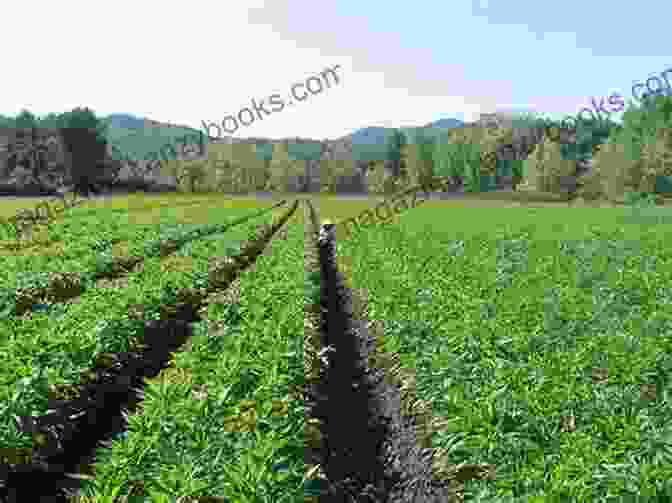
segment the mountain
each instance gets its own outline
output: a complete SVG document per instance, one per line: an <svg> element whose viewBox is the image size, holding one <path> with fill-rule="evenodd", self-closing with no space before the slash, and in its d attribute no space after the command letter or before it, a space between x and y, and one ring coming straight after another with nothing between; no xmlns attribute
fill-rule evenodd
<svg viewBox="0 0 672 503"><path fill-rule="evenodd" d="M386 145L395 128L375 127L368 127L357 130L342 139L351 138L353 147L353 156L358 160L381 160L385 158L386 152ZM415 143L419 135L427 137L437 137L447 129L462 127L465 123L457 119L449 118L444 118L420 127L400 127L399 129L403 132L410 143Z"/></svg>
<svg viewBox="0 0 672 503"><path fill-rule="evenodd" d="M464 122L460 120L452 118L444 118L430 123L424 126L426 128L433 128L448 129L453 128L460 127L464 126Z"/></svg>
<svg viewBox="0 0 672 503"><path fill-rule="evenodd" d="M342 139L351 138L353 145L385 145L395 128L375 127L368 127L357 130ZM465 123L457 119L444 118L420 127L401 127L399 128L411 141L415 139L420 132L431 134L451 128L462 127ZM428 129L437 131L427 132Z"/></svg>
<svg viewBox="0 0 672 503"><path fill-rule="evenodd" d="M145 120L129 114L112 114L104 118L104 120L108 125L109 127L127 129L141 129L145 127Z"/></svg>
<svg viewBox="0 0 672 503"><path fill-rule="evenodd" d="M384 145L386 139L394 130L393 128L377 127L367 127L358 130L342 138L350 138L353 144L362 145L378 144L382 141Z"/></svg>
<svg viewBox="0 0 672 503"><path fill-rule="evenodd" d="M150 119L137 117L130 114L111 114L103 119L108 125L108 139L124 152L128 152L132 158L141 159L149 152L158 150L163 144L172 143L177 136L198 131L189 127L157 122ZM396 128L390 128L373 126L359 129L337 140L351 140L352 146L353 158L357 160L385 160L388 140ZM418 135L436 137L447 129L464 126L464 122L453 118L443 118L421 127L403 127L399 128L406 136L408 141L412 143L416 141ZM299 139L295 142L291 142L294 138L286 138L290 141L289 151L290 157L305 159L319 158L319 140ZM235 142L254 142L262 145L263 157L269 158L272 148L272 143L280 140L245 138L231 138Z"/></svg>

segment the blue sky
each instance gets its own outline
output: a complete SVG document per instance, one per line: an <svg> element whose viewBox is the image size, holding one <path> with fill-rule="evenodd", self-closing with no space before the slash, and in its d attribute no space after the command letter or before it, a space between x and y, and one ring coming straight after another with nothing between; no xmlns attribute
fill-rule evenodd
<svg viewBox="0 0 672 503"><path fill-rule="evenodd" d="M299 103L283 108L234 131L234 136L337 138L365 126L418 126L447 116L472 121L481 113L505 110L535 111L559 119L614 93L631 99L632 85L672 68L672 53L669 38L672 3L645 4L566 0L558 3L518 1L385 2L252 0L239 2L124 0L104 3L75 0L68 2L12 2L3 8L3 19L31 19L31 37L24 36L22 23L7 23L0 32L0 40L6 49L2 68L8 69L0 95L0 114L16 114L23 106L39 114L62 111L84 104L102 115L121 111L167 122L202 128L202 121L220 123L226 115L237 115L241 108L277 92L286 101L291 86L338 64L339 82ZM26 54L43 56L41 64ZM20 39L23 51L14 50Z"/></svg>

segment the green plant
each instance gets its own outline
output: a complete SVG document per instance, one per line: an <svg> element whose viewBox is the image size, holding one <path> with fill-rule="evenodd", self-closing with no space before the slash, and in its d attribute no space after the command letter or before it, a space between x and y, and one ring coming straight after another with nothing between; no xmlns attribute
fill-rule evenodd
<svg viewBox="0 0 672 503"><path fill-rule="evenodd" d="M289 397L290 386L298 385L303 377L303 354L301 346L304 268L302 261L303 226L290 225L287 240L274 243L272 253L260 255L253 271L244 271L240 277L239 296L229 304L210 305L208 309L209 324L197 322L189 351L176 352L171 367L146 383L143 413L130 415L128 434L114 442L110 449L100 449L96 469L96 480L86 487L87 493L101 499L120 486L126 495L129 479L147 481L146 491L158 498L160 494L169 494L174 498L197 499L216 495L224 500L292 503L302 497L305 483L303 437L304 404ZM204 271L210 257L219 256L228 244L217 241L195 243L188 256L198 259L198 271ZM155 263L145 281L160 272ZM171 274L174 282L183 274ZM171 292L164 289L164 302Z"/></svg>
<svg viewBox="0 0 672 503"><path fill-rule="evenodd" d="M626 169L625 184L631 190L654 193L661 177L670 176L670 152L672 148L670 130L672 126L672 96L661 95L648 100L639 107L630 106L623 116L623 129L617 132L613 138L623 144L625 158L629 165Z"/></svg>
<svg viewBox="0 0 672 503"><path fill-rule="evenodd" d="M33 114L29 111L23 108L17 116L15 120L15 128L29 129L34 128L38 126L39 119Z"/></svg>
<svg viewBox="0 0 672 503"><path fill-rule="evenodd" d="M434 153L436 148L437 142L436 138L430 136L422 132L419 132L416 139L416 143L413 151L415 154L415 162L417 177L417 184L424 186L430 184L434 173Z"/></svg>
<svg viewBox="0 0 672 503"><path fill-rule="evenodd" d="M476 160L472 160L465 163L465 178L464 182L465 192L471 193L480 192L482 184L481 180L480 159Z"/></svg>
<svg viewBox="0 0 672 503"><path fill-rule="evenodd" d="M92 110L78 107L64 114L61 119L62 123L60 130L65 145L71 156L72 162L72 175L75 182L75 192L82 194L89 194L92 188L96 192L94 185L97 175L96 170L106 158L107 141L105 136L107 127L105 123L98 118Z"/></svg>
<svg viewBox="0 0 672 503"><path fill-rule="evenodd" d="M648 207L655 206L656 203L654 195L646 192L629 191L625 193L624 204L628 206L635 206Z"/></svg>
<svg viewBox="0 0 672 503"><path fill-rule="evenodd" d="M602 502L635 500L638 496L663 497L672 463L668 423L672 409L662 398L672 367L668 352L672 325L656 306L671 299L664 286L671 276L662 270L671 236L659 230L620 226L618 209L516 208L461 208L452 206L409 213L402 228L376 227L367 232L366 246L350 241L339 243L339 254L349 257L353 288L367 288L371 317L386 324L384 348L398 355L399 366L415 372L418 399L430 401L435 420L445 425L435 435L431 444L448 452L450 463L491 463L498 469L495 479L465 484L465 501L551 501ZM421 300L417 286L428 285L429 293ZM429 260L429 269L419 266Z"/></svg>
<svg viewBox="0 0 672 503"><path fill-rule="evenodd" d="M386 159L395 163L400 163L402 154L401 153L402 149L407 142L404 134L399 129L395 129L392 133L388 138L387 143L387 152Z"/></svg>
<svg viewBox="0 0 672 503"><path fill-rule="evenodd" d="M465 176L466 171L465 167L468 161L474 159L475 155L473 151L474 147L470 144L461 142L451 142L448 133L443 133L438 139L434 152L433 165L433 172L434 176L445 177L457 177L461 178Z"/></svg>
<svg viewBox="0 0 672 503"><path fill-rule="evenodd" d="M612 122L604 122L588 120L582 121L577 125L575 142L562 142L561 147L562 159L574 161L590 159L600 145L606 142L610 135L616 134L622 127Z"/></svg>
<svg viewBox="0 0 672 503"><path fill-rule="evenodd" d="M530 155L523 163L524 181L522 188L551 193L561 193L561 181L566 177L573 175L576 169L576 164L572 161L563 159L561 153L561 149L560 145L549 138L545 138L543 142L538 144Z"/></svg>

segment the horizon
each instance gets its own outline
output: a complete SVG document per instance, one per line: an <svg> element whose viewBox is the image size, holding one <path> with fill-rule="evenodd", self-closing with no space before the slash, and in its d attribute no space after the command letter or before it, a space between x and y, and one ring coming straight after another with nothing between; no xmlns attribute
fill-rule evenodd
<svg viewBox="0 0 672 503"><path fill-rule="evenodd" d="M672 6L661 7L645 23L636 23L627 9L609 11L609 25L592 21L612 2L575 3L542 7L532 3L496 6L475 2L448 5L436 2L414 11L350 2L249 2L245 5L214 6L198 0L187 10L160 3L122 3L105 12L106 24L100 25L100 9L92 5L42 4L40 18L31 17L28 6L10 4L9 18L31 19L39 38L25 37L19 25L9 24L0 36L10 46L20 39L25 50L8 52L7 66L19 77L6 80L0 106L4 114L16 116L23 107L40 116L87 105L99 116L121 113L202 130L202 121L219 123L255 101L264 100L277 93L285 103L292 85L335 68L328 87L315 94L262 117L231 133L236 138L291 138L339 139L365 127L416 128L448 117L472 123L484 112L528 112L559 120L618 92L626 102L632 98L632 86L669 69L672 82L672 63L666 54L665 23ZM49 58L37 66L25 54L38 54L48 39L50 52L66 56ZM119 27L130 24L124 14L134 12L130 28L120 33ZM619 123L622 111L608 116ZM45 93L44 78L51 75L49 86ZM160 8L161 22L155 21Z"/></svg>

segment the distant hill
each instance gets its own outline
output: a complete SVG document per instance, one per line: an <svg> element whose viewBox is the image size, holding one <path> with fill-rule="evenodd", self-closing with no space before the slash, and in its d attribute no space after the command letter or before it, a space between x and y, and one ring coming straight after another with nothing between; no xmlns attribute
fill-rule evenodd
<svg viewBox="0 0 672 503"><path fill-rule="evenodd" d="M393 128L375 127L367 127L358 130L342 138L350 138L354 144L361 145L366 144L368 145L381 143L381 141L384 143L394 129Z"/></svg>
<svg viewBox="0 0 672 503"><path fill-rule="evenodd" d="M360 160L381 160L385 158L386 152L386 145L395 128L375 127L368 127L357 130L344 138L351 138L353 146L353 156ZM464 126L464 122L457 119L448 118L444 118L421 127L401 127L399 128L405 135L409 143L415 143L419 135L427 137L436 137L448 129Z"/></svg>
<svg viewBox="0 0 672 503"><path fill-rule="evenodd" d="M448 129L452 128L461 127L465 124L463 121L457 119L451 118L444 118L428 124L423 127L428 128L439 128Z"/></svg>
<svg viewBox="0 0 672 503"><path fill-rule="evenodd" d="M163 145L172 143L178 137L188 133L197 133L198 130L184 126L163 123L127 114L112 114L102 119L108 124L108 140L134 159L141 159L150 153L158 151ZM353 157L358 160L381 160L385 158L388 139L395 129L391 128L371 126L360 129L339 139L351 139L353 147ZM457 119L444 118L420 127L400 128L412 144L421 132L424 136L436 136L447 129L464 126L463 122ZM314 159L319 157L320 151L317 138L314 142L289 144L289 156L298 159ZM272 147L270 139L255 139L261 144L260 155L265 158L270 158ZM247 141L247 139L237 139L233 141Z"/></svg>
<svg viewBox="0 0 672 503"><path fill-rule="evenodd" d="M129 114L112 114L102 119L108 125L107 138L109 143L115 146L130 158L140 161L153 152L157 152L165 145L173 144L177 138L189 134L199 134L198 130L184 126L177 126L136 117Z"/></svg>
<svg viewBox="0 0 672 503"><path fill-rule="evenodd" d="M368 127L357 130L343 138L351 138L354 145L369 145L380 144L385 145L387 140L396 128L374 127ZM421 131L425 133L431 133L427 130L444 130L463 126L465 123L457 119L445 118L420 127L400 127L399 129L407 135L410 139L414 139Z"/></svg>
<svg viewBox="0 0 672 503"><path fill-rule="evenodd" d="M112 114L104 118L104 120L108 125L108 127L114 128L135 130L144 128L145 121L143 118L139 118L129 114Z"/></svg>

